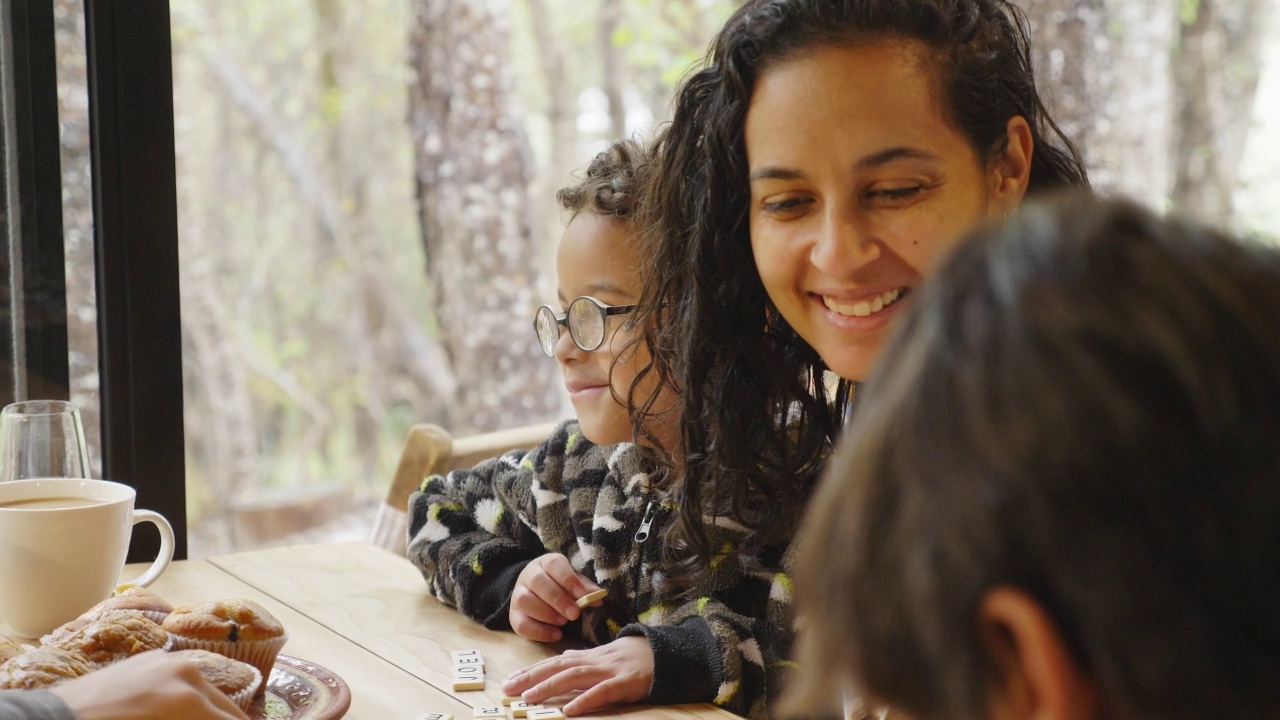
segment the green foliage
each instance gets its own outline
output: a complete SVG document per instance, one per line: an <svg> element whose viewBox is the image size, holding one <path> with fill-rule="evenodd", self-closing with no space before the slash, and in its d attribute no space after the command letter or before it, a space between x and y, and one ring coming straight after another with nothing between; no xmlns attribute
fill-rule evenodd
<svg viewBox="0 0 1280 720"><path fill-rule="evenodd" d="M1179 15L1181 23L1186 26L1190 26L1196 23L1198 17L1200 6L1200 0L1181 0L1180 10Z"/></svg>

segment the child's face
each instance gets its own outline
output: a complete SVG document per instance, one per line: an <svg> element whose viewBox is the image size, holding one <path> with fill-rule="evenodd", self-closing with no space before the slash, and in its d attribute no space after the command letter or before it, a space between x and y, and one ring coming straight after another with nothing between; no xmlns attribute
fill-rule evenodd
<svg viewBox="0 0 1280 720"><path fill-rule="evenodd" d="M598 349L588 352L576 347L567 329L562 329L555 347L555 357L562 367L565 383L585 436L597 445L608 445L633 439L632 425L625 403L637 370L647 364L648 356L642 347L627 349L629 342L637 337L638 331L625 327L629 314L609 316L606 320L604 341ZM599 215L585 209L576 215L566 228L557 251L558 296L561 313L576 297L589 296L608 306L636 304L639 296L637 240L631 222Z"/></svg>

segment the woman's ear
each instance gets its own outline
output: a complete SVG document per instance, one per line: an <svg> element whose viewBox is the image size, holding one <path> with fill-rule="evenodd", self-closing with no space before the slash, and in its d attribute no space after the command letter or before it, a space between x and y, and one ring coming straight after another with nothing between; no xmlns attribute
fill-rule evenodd
<svg viewBox="0 0 1280 720"><path fill-rule="evenodd" d="M989 717L993 720L1087 720L1095 716L1098 704L1095 686L1080 670L1052 620L1040 605L1023 591L1001 586L988 592L980 605L977 631L997 674L989 699Z"/></svg>
<svg viewBox="0 0 1280 720"><path fill-rule="evenodd" d="M993 209L997 215L1007 215L1018 207L1026 193L1030 178L1031 166L1034 149L1034 139L1026 119L1019 115L1011 118L1007 123L1005 147L1002 152L992 159L990 166L990 190Z"/></svg>

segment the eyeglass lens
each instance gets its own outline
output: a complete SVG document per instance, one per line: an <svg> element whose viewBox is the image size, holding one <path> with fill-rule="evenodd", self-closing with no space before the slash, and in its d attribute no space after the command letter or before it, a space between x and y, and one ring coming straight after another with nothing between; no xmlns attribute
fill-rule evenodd
<svg viewBox="0 0 1280 720"><path fill-rule="evenodd" d="M568 309L567 318L568 326L572 337L578 347L584 350L589 351L599 348L603 341L605 328L605 314L602 308L585 297L580 297L571 303Z"/></svg>
<svg viewBox="0 0 1280 720"><path fill-rule="evenodd" d="M544 353L549 357L554 357L555 346L559 336L559 327L553 310L547 306L541 306L535 316L535 329L540 346Z"/></svg>

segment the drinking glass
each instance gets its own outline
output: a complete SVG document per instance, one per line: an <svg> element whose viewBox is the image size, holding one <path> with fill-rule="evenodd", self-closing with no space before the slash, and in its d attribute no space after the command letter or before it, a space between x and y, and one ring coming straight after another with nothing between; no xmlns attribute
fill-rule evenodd
<svg viewBox="0 0 1280 720"><path fill-rule="evenodd" d="M13 403L0 410L0 481L34 478L90 478L90 468L82 423L78 407L72 402L55 400L34 400Z"/></svg>

